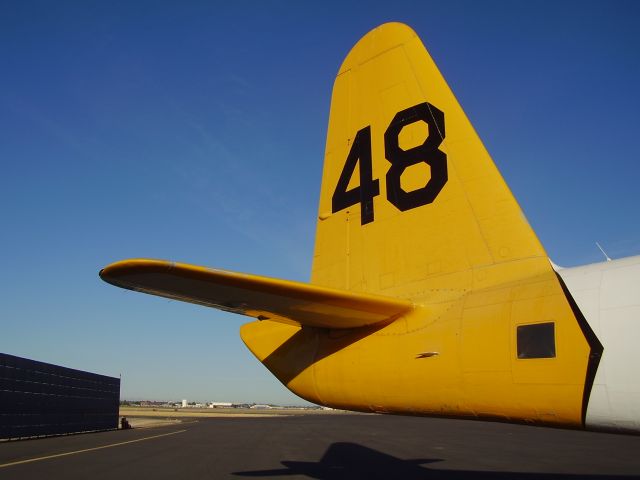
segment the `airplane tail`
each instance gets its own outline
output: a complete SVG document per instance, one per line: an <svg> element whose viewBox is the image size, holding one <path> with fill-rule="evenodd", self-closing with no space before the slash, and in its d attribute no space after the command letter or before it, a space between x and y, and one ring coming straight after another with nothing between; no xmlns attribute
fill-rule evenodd
<svg viewBox="0 0 640 480"><path fill-rule="evenodd" d="M492 340L495 335L508 335L510 323L540 322L556 306L566 319L571 316L546 253L454 95L415 32L404 24L387 23L366 34L351 50L339 70L333 90L320 197L311 283L315 286L409 302L414 308L380 323L349 330L317 330L257 321L241 327L241 337L258 359L291 390L314 403L359 410L458 414L488 407L493 390L502 387L492 378L481 383L484 393L469 389L479 406L464 405L460 368L508 371L511 343L502 337L498 345ZM428 395L420 389L407 394L399 378L422 378L430 386ZM426 367L413 359L439 356L438 361ZM511 298L518 298L517 314L511 318ZM584 354L584 344L575 343L576 356ZM487 345L494 345L492 352L477 356ZM458 352L462 338L468 358ZM378 389L374 381L380 377L387 379ZM577 325L561 328L576 334ZM575 399L581 394L580 386L575 388ZM508 415L525 415L515 410ZM547 300L535 300L540 294Z"/></svg>
<svg viewBox="0 0 640 480"><path fill-rule="evenodd" d="M356 44L342 64L334 84L319 207L311 285L163 261L127 260L107 266L100 274L103 279L117 286L252 316L258 320L241 326L241 337L253 354L290 390L311 402L355 410L437 415L476 416L579 426L583 420L598 353L583 332L589 328L568 293L563 289L544 250L463 111L417 35L406 25L390 22L371 31ZM536 334L542 346L532 357L526 347L528 335ZM556 337L563 342L556 356Z"/></svg>
<svg viewBox="0 0 640 480"><path fill-rule="evenodd" d="M505 266L532 259L543 259L548 266L547 255L454 95L415 32L404 24L387 23L371 31L354 46L339 69L333 91L319 208L311 282L317 285L422 301L433 289L463 291L482 280L484 267L500 264L505 265L499 281L519 270Z"/></svg>

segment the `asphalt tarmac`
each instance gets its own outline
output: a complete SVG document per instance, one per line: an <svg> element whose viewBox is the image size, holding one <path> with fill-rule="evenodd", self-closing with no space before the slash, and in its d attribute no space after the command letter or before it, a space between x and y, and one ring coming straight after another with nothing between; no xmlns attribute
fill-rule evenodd
<svg viewBox="0 0 640 480"><path fill-rule="evenodd" d="M344 414L263 418L208 418L160 427L0 443L0 479L46 479L210 479L277 478L296 479L481 479L571 480L581 478L589 480L640 478L640 436L619 435L470 421L370 415L345 415Z"/></svg>

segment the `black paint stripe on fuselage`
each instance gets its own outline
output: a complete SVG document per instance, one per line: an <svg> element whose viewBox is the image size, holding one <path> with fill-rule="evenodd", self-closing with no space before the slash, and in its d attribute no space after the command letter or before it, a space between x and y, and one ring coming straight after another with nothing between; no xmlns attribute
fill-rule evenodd
<svg viewBox="0 0 640 480"><path fill-rule="evenodd" d="M604 348L588 323L560 275L556 272L557 277L569 304L580 327L590 347L590 351L583 393L582 408L582 420L583 428L586 424L586 419L587 409L592 388L598 367Z"/></svg>

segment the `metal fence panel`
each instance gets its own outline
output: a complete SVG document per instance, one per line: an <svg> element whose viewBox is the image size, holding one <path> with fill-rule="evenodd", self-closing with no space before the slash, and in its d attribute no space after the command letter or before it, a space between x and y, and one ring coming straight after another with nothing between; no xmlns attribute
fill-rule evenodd
<svg viewBox="0 0 640 480"><path fill-rule="evenodd" d="M120 379L22 358L0 353L0 438L14 438L72 433L86 431L117 429L120 389Z"/></svg>

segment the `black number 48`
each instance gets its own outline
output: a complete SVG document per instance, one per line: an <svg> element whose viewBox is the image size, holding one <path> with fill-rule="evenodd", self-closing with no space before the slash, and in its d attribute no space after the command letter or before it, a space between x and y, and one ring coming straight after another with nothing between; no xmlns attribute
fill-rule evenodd
<svg viewBox="0 0 640 480"><path fill-rule="evenodd" d="M386 192L388 201L401 211L404 211L432 203L448 180L446 154L438 149L445 136L444 113L429 103L425 102L401 111L396 114L384 134L385 157L391 164L386 175ZM361 207L361 225L374 221L373 198L380 194L379 179L372 179L371 128L368 126L357 132L341 174L332 197L332 214L359 203ZM408 192L403 189L400 179L406 168L423 162L430 166L431 177L423 187ZM423 120L428 126L429 132L427 137L421 145L405 150L399 146L399 134L404 127ZM359 186L347 190L351 178L359 162Z"/></svg>

